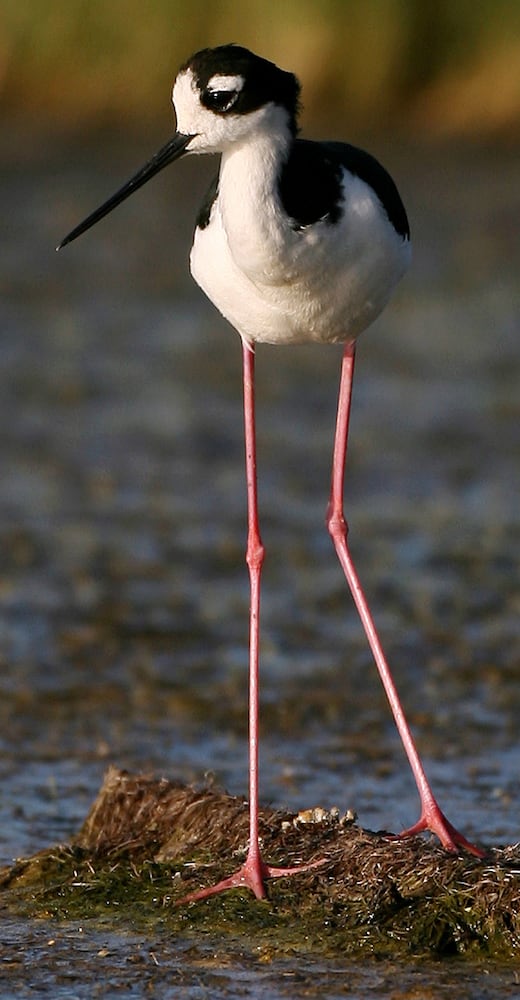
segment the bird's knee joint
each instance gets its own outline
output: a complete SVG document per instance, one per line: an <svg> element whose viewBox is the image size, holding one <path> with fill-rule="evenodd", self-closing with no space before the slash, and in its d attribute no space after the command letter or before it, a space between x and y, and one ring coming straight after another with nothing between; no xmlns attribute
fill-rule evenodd
<svg viewBox="0 0 520 1000"><path fill-rule="evenodd" d="M250 569L255 570L260 569L263 563L265 555L265 549L259 537L248 541L246 556L246 562Z"/></svg>
<svg viewBox="0 0 520 1000"><path fill-rule="evenodd" d="M348 525L342 513L333 513L327 513L326 523L328 532L333 540L342 539L346 539L348 532Z"/></svg>

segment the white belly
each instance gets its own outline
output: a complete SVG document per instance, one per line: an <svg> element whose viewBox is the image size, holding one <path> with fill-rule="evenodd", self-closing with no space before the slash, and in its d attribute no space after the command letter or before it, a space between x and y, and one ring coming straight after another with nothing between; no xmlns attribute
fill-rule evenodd
<svg viewBox="0 0 520 1000"><path fill-rule="evenodd" d="M192 275L208 297L246 341L277 344L305 342L337 343L352 340L375 320L386 304L395 286L409 265L410 246L395 231L375 197L367 197L367 186L356 180L350 186L351 210L337 224L321 222L295 231L289 224L283 233L263 223L257 227L245 208L243 219L238 215L225 226L220 198L213 204L209 226L196 231L190 258Z"/></svg>

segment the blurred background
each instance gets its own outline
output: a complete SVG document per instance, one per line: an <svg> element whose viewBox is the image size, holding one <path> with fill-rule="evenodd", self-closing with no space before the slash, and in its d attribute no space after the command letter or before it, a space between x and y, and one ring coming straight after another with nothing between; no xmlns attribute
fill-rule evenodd
<svg viewBox="0 0 520 1000"><path fill-rule="evenodd" d="M176 68L198 48L235 41L250 47L300 76L305 83L305 107L309 119L326 124L335 120L350 128L355 124L387 127L393 123L431 135L465 131L479 136L491 130L507 131L518 127L520 108L520 8L517 0L408 0L281 0L273 5L251 0L240 3L224 0L215 5L201 0L157 0L145 6L136 0L52 0L32 0L31 5L4 0L0 10L0 101L4 112L38 118L42 115L74 128L103 123L132 125L160 118Z"/></svg>
<svg viewBox="0 0 520 1000"><path fill-rule="evenodd" d="M172 133L171 87L177 68L196 49L234 40L296 72L303 84L304 134L346 139L370 149L393 173L411 218L414 263L380 320L360 340L345 491L353 550L421 752L442 807L467 836L485 845L518 842L520 695L519 476L520 358L520 3L508 0L280 0L276 3L183 0L2 0L0 7L0 211L4 236L0 248L0 857L4 862L71 836L90 806L108 762L191 781L214 780L236 793L246 792L247 587L240 356L238 340L189 278L188 257L197 207L217 166L214 158L190 157L166 171L85 236L56 256L58 241L141 165ZM354 808L364 826L397 830L417 820L417 794L324 524L340 355L334 347L263 348L257 354L259 459L262 529L267 552L263 600L261 797L278 805ZM53 982L52 957L36 950L32 969ZM359 970L344 978L351 997L368 995ZM13 921L9 934L15 949L24 939L24 927ZM308 980L323 992L324 969ZM100 975L94 944L92 982Z"/></svg>

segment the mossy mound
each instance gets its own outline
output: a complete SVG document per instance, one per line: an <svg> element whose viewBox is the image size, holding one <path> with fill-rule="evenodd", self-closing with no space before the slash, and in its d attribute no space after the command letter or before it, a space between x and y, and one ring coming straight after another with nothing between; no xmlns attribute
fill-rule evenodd
<svg viewBox="0 0 520 1000"><path fill-rule="evenodd" d="M164 780L128 774L111 767L84 824L72 842L22 860L0 873L4 906L19 913L85 920L112 912L118 919L142 926L166 924L171 933L224 933L243 939L254 934L257 945L274 953L311 950L330 954L449 955L485 956L506 960L517 956L520 945L520 849L518 845L491 850L483 861L468 855L455 856L419 837L402 841L361 829L349 818L314 809L298 815L262 808L260 822L264 856L272 864L293 865L323 856L327 860L319 868L268 882L268 900L258 902L248 890L234 890L194 904L177 906L175 900L232 872L243 856L248 834L247 802L211 788L196 789Z"/></svg>

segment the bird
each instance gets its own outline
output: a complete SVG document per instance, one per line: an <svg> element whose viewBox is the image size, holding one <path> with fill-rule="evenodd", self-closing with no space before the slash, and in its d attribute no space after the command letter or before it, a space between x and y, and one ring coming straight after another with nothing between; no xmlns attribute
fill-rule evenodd
<svg viewBox="0 0 520 1000"><path fill-rule="evenodd" d="M348 435L357 338L379 316L408 267L411 255L410 230L406 210L391 175L371 154L346 142L309 140L299 136L300 84L296 76L239 44L226 44L198 51L182 65L174 81L172 97L176 118L176 133L132 178L64 238L57 250L77 238L168 165L186 155L219 154L219 168L198 213L190 257L190 270L197 284L241 337L247 498L247 561L250 583L249 638L249 837L245 860L231 876L182 898L187 903L238 887L248 887L259 900L267 896L266 881L321 866L323 857L295 867L275 867L263 859L259 834L259 650L261 574L265 554L258 512L255 410L255 357L256 345L343 344L329 499L325 521L375 661L417 787L420 803L419 820L396 836L406 837L430 830L449 853L465 850L480 858L485 854L452 825L441 810L427 778L351 554L343 498Z"/></svg>

